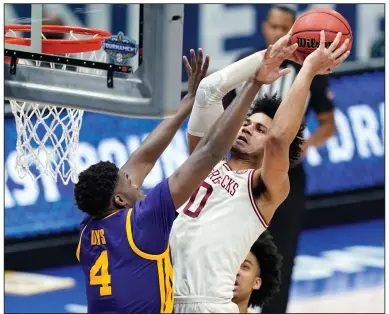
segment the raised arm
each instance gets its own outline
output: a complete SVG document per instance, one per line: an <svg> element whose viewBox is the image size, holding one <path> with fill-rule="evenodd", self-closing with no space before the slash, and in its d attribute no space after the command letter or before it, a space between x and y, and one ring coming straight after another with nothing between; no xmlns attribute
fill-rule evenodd
<svg viewBox="0 0 389 314"><path fill-rule="evenodd" d="M262 84L272 83L281 76L290 73L288 69L279 72L279 67L284 59L296 49L298 45L288 46L289 40L285 40L282 45L277 46L273 53L270 46L265 55L265 60L277 60L278 64L269 78L273 81L263 81L259 79L261 76L261 66L259 67L254 76L249 79L244 89L234 104L228 107L212 126L208 132L201 140L193 153L184 164L177 169L169 179L169 186L174 205L178 208L189 198L191 194L201 183L220 160L225 157L231 147L253 101Z"/></svg>
<svg viewBox="0 0 389 314"><path fill-rule="evenodd" d="M181 105L177 113L172 117L166 119L159 124L136 151L131 156L121 169L125 172L129 174L134 185L140 187L148 174L152 169L159 158L172 140L179 128L191 112L194 102L195 95L200 82L205 76L207 72L209 64L209 56L206 57L203 65L203 53L201 47L198 51L198 60L197 60L193 48L190 52L191 56L191 65L184 55L183 60L189 78L188 85L188 94L181 100Z"/></svg>
<svg viewBox="0 0 389 314"><path fill-rule="evenodd" d="M299 130L304 116L304 109L311 83L315 75L330 73L332 69L342 63L348 56L350 52L345 52L349 41L347 39L340 48L336 49L339 43L341 36L340 32L327 50L325 47L325 35L323 30L320 36L320 46L311 54L306 58L301 69L287 95L280 105L276 113L269 131L264 151L264 158L261 168L257 170L254 175L254 184L258 184L260 179L266 186L267 195L276 203L280 203L284 200L288 193L289 182L288 178L289 162L289 149ZM266 218L271 218L273 213L264 213Z"/></svg>
<svg viewBox="0 0 389 314"><path fill-rule="evenodd" d="M219 117L224 112L223 102L223 98L230 92L240 86L252 76L263 60L266 50L263 50L240 59L235 62L203 79L196 94L195 103L189 120L187 133L189 154L193 152L203 136L204 136ZM294 53L287 56L287 59L296 63L303 64ZM291 36L291 30L288 34L274 44L273 48L278 49L280 45L283 45L283 39ZM236 101L236 93L232 97Z"/></svg>
<svg viewBox="0 0 389 314"><path fill-rule="evenodd" d="M207 132L224 111L222 101L224 96L230 91L243 84L246 80L254 75L256 70L260 65L266 50L255 53L243 59L237 61L203 79L196 94L195 102L188 124L187 136L188 140L189 154L192 154L201 139Z"/></svg>

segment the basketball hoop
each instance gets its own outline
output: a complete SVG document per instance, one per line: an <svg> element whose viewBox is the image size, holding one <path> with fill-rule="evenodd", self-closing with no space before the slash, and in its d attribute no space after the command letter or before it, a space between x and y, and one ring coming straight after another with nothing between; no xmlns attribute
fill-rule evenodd
<svg viewBox="0 0 389 314"><path fill-rule="evenodd" d="M28 175L35 180L44 175L51 175L57 182L58 176L66 186L70 180L74 183L78 183L78 157L77 153L79 141L79 134L82 123L83 110L58 107L50 105L13 100L9 100L16 123L17 139L16 147L17 157L16 167L19 174L22 178ZM102 42L105 38L112 36L109 32L101 30L77 27L50 25L42 25L42 53L45 54L99 62L105 62L106 58L105 52L101 50ZM101 75L101 69L70 65L31 59L17 59L15 63L38 67L49 67L53 69L65 71L73 71L96 75ZM31 25L5 25L5 43L26 46L31 45L31 39L16 37L16 32L31 32ZM69 39L46 39L43 33L57 33L68 34ZM11 63L11 57L5 57L5 62ZM36 172L32 168L36 166ZM90 35L90 38L83 38Z"/></svg>

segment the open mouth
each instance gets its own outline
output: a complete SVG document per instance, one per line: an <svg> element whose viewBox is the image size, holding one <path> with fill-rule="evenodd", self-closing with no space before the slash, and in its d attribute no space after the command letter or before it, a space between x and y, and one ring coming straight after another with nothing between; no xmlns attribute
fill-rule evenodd
<svg viewBox="0 0 389 314"><path fill-rule="evenodd" d="M238 288L238 284L236 280L233 287L233 292L235 293L236 292Z"/></svg>
<svg viewBox="0 0 389 314"><path fill-rule="evenodd" d="M241 136L240 137L239 135L238 140L244 141L242 142L248 143L247 139L245 137Z"/></svg>

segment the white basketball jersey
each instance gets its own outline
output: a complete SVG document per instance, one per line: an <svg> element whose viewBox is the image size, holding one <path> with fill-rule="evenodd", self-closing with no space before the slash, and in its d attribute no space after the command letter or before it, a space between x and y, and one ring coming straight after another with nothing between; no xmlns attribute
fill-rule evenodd
<svg viewBox="0 0 389 314"><path fill-rule="evenodd" d="M178 211L179 215L174 222L171 234L171 251L174 270L174 281L175 295L183 297L215 297L230 301L233 296L233 289L239 267L246 257L252 245L267 227L256 205L252 192L252 183L253 169L232 171L227 162L223 160L217 164L210 174L203 182L199 188L194 191L191 197Z"/></svg>

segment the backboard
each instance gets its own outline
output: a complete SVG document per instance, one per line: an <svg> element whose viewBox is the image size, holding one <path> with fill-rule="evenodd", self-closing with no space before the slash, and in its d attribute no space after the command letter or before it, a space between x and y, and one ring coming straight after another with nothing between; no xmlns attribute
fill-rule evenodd
<svg viewBox="0 0 389 314"><path fill-rule="evenodd" d="M8 99L80 109L108 114L136 117L157 118L170 115L175 112L180 101L182 58L183 19L184 6L180 4L15 4L5 4L5 24L31 24L31 33L7 32L7 36L31 38L29 46L17 44L5 43L5 52L18 51L18 59L24 57L33 55L47 54L42 51L42 29L47 25L62 25L84 27L108 31L113 37L121 33L137 46L137 53L128 59L126 66L132 67L132 73L113 73L113 87L107 87L107 70L100 71L98 75L82 71L60 70L56 68L31 66L22 62L17 63L15 73L11 73L11 64L5 63L5 98ZM43 32L44 37L62 41L68 34L51 34ZM115 57L102 61L108 65L116 62ZM104 55L108 51L101 48L99 52Z"/></svg>

